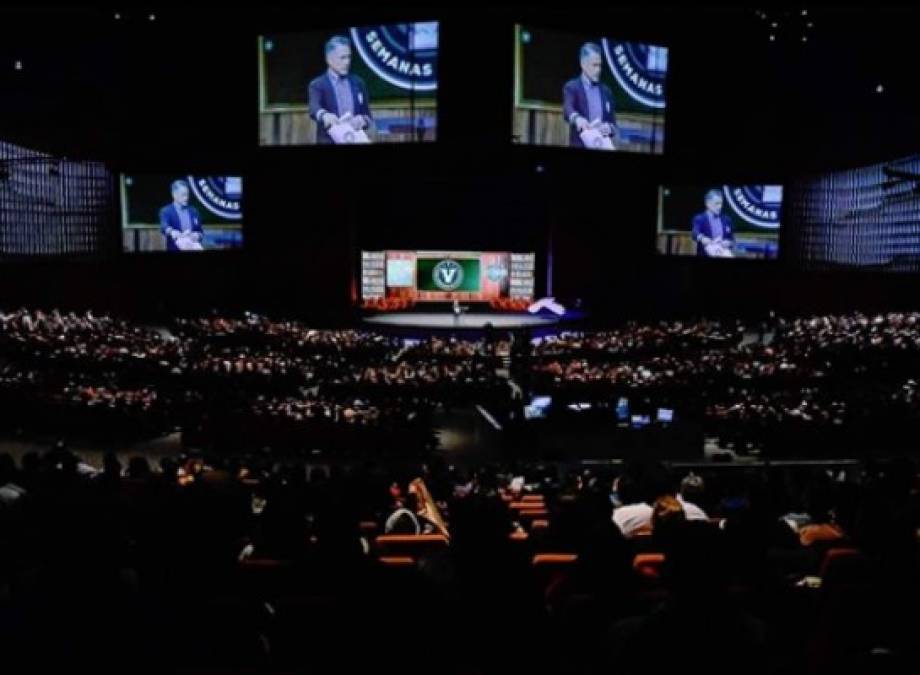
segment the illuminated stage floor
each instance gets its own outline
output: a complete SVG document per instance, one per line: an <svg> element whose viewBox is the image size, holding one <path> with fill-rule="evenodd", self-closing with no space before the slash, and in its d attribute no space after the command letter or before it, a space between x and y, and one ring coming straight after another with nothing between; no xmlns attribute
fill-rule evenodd
<svg viewBox="0 0 920 675"><path fill-rule="evenodd" d="M438 313L408 312L393 312L364 317L364 322L380 326L440 329L465 329L480 330L491 324L494 328L503 329L531 328L553 326L559 322L559 318L554 316L534 315L527 313L465 313L457 317L450 313L442 312Z"/></svg>

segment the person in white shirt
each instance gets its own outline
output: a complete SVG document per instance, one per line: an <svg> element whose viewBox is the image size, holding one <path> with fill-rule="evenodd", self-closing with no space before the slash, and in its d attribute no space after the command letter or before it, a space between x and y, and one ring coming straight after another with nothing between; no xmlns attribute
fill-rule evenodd
<svg viewBox="0 0 920 675"><path fill-rule="evenodd" d="M617 504L612 513L612 519L625 537L629 538L641 534L651 532L654 510L652 505L660 496L675 496L683 509L687 520L708 520L707 514L695 504L687 500L683 494L684 482L681 483L682 493L676 494L666 468L658 462L650 465L633 465L625 467L623 474L616 479L613 486ZM693 495L692 488L702 485L702 479L690 473L694 480L687 483L687 490Z"/></svg>
<svg viewBox="0 0 920 675"><path fill-rule="evenodd" d="M644 502L620 506L613 511L613 520L625 537L629 538L639 534L652 532L652 524L654 513L654 507ZM686 521L708 521L708 516L704 511L694 504L684 501L678 494L676 498L683 509Z"/></svg>
<svg viewBox="0 0 920 675"><path fill-rule="evenodd" d="M708 520L708 515L696 503L702 496L704 491L705 485L702 477L691 471L681 480L680 489L677 497L684 509L688 520Z"/></svg>
<svg viewBox="0 0 920 675"><path fill-rule="evenodd" d="M621 531L625 537L629 538L641 533L651 531L651 524L653 512L652 506L644 502L635 503L626 505L615 508L613 512L613 521Z"/></svg>
<svg viewBox="0 0 920 675"><path fill-rule="evenodd" d="M679 492L676 497L683 508L686 515L687 520L708 520L708 515L697 505L685 500Z"/></svg>
<svg viewBox="0 0 920 675"><path fill-rule="evenodd" d="M612 519L625 537L629 538L641 533L650 533L653 511L651 504L660 492L665 492L664 468L659 465L628 464L621 475L614 482L613 489L617 506L613 509Z"/></svg>

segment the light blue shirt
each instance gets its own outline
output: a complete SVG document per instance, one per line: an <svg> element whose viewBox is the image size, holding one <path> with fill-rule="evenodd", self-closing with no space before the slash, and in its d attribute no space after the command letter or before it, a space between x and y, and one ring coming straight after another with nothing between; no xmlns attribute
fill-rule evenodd
<svg viewBox="0 0 920 675"><path fill-rule="evenodd" d="M587 118L589 122L603 119L603 104L599 82L593 82L582 72L582 83L585 93L588 106L587 109Z"/></svg>
<svg viewBox="0 0 920 675"><path fill-rule="evenodd" d="M174 206L178 213L181 225L182 232L188 232L192 230L192 226L190 212L188 206L182 206L174 202Z"/></svg>
<svg viewBox="0 0 920 675"><path fill-rule="evenodd" d="M721 216L715 214L710 211L707 211L712 235L711 239L721 239L724 234L724 230L721 219Z"/></svg>
<svg viewBox="0 0 920 675"><path fill-rule="evenodd" d="M354 114L354 102L351 87L347 76L341 76L337 74L330 69L327 73L333 86L338 110L338 118L348 113Z"/></svg>

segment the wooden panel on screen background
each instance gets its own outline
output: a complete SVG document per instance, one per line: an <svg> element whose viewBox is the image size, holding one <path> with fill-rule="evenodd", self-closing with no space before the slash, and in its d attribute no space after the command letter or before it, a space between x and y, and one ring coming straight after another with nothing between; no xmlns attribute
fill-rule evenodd
<svg viewBox="0 0 920 675"><path fill-rule="evenodd" d="M153 252L166 251L165 239L158 225L143 225L129 227L122 230L123 240L123 250L127 252ZM209 233L238 230L241 226L235 225L207 225L204 230Z"/></svg>
<svg viewBox="0 0 920 675"><path fill-rule="evenodd" d="M264 111L260 117L260 144L270 146L301 145L314 145L316 137L316 124L308 115L305 110ZM430 141L435 140L436 132L437 110L433 108L429 109L412 109L405 107L395 108L374 108L373 114L376 119L400 118L408 120L422 121L424 128L420 140L417 132L395 133L371 135L372 141L389 143L412 142L419 140Z"/></svg>
<svg viewBox="0 0 920 675"><path fill-rule="evenodd" d="M563 119L561 110L556 109L514 108L513 135L515 143L554 146L568 146L569 142L568 126ZM639 143L623 140L632 137L653 137L651 131L654 126L664 124L661 120L651 120L649 116L626 113L617 114L617 124L621 131L621 139L616 142L617 150L629 152L649 152L662 153L661 131L653 136L659 139L653 149L646 143Z"/></svg>

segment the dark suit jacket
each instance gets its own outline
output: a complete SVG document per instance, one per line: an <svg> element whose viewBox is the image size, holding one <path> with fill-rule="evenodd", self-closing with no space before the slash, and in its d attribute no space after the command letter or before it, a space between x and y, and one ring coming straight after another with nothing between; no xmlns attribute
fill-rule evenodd
<svg viewBox="0 0 920 675"><path fill-rule="evenodd" d="M697 244L697 255L702 256L706 255L703 245L699 241L700 235L711 238L713 235L707 212L705 211L693 217L692 224L692 238ZM720 214L723 227L723 231L722 238L734 242L734 234L731 219L724 212Z"/></svg>
<svg viewBox="0 0 920 675"><path fill-rule="evenodd" d="M309 115L317 124L316 144L329 144L333 142L319 116L321 112L330 112L336 115L340 115L332 83L327 72L324 73L310 82L308 88L308 101ZM369 122L373 119L370 110L367 89L363 79L350 73L347 78L351 88L353 103L353 114L365 116Z"/></svg>
<svg viewBox="0 0 920 675"><path fill-rule="evenodd" d="M183 230L180 218L174 204L170 204L160 209L159 216L161 232L166 239L167 251L177 251L179 250L174 241L168 234L169 229ZM189 205L188 209L192 228L191 231L199 233L203 236L204 232L202 227L199 213L195 207Z"/></svg>
<svg viewBox="0 0 920 675"><path fill-rule="evenodd" d="M587 97L585 93L581 74L565 83L563 90L563 113L565 121L569 126L570 133L569 142L570 147L584 147L578 131L572 120L572 114L576 113L584 118L589 118ZM602 106L602 116L601 121L616 126L616 117L612 90L605 84L599 82Z"/></svg>

